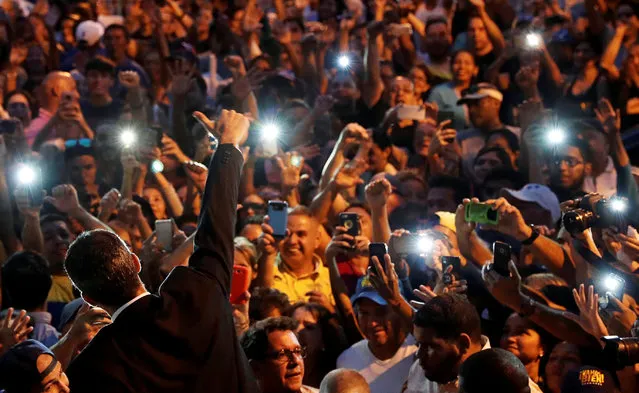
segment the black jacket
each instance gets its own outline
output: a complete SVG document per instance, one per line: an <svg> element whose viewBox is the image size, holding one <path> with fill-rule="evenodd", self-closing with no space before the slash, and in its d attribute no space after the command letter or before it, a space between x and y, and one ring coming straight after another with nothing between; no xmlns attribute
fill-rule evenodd
<svg viewBox="0 0 639 393"><path fill-rule="evenodd" d="M201 216L195 240L195 251L190 260L190 267L176 267L162 284L158 294L143 297L124 310L111 325L104 327L70 365L67 371L73 393L129 392L134 393L183 393L192 392L251 393L259 391L254 377L236 337L229 296L231 282L234 248L233 241L240 176L243 160L241 152L232 145L221 145L211 160Z"/></svg>

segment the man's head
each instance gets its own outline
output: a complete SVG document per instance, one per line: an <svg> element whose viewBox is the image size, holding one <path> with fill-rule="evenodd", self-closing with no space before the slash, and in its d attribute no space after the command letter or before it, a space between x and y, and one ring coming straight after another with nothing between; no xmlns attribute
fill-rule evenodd
<svg viewBox="0 0 639 393"><path fill-rule="evenodd" d="M114 86L115 64L109 59L102 56L97 56L88 62L85 68L85 73L89 95L92 97L103 97L110 98L110 89Z"/></svg>
<svg viewBox="0 0 639 393"><path fill-rule="evenodd" d="M639 19L636 14L631 5L627 4L622 4L617 8L616 17L617 15L616 22L618 24L624 24L628 26L628 30L626 32L626 37L631 37L636 34L639 27Z"/></svg>
<svg viewBox="0 0 639 393"><path fill-rule="evenodd" d="M401 322L398 316L381 296L377 292L372 286L365 275L358 283L355 295L351 299L358 321L361 331L368 340L371 347L379 349L386 348L399 348L405 337L401 329Z"/></svg>
<svg viewBox="0 0 639 393"><path fill-rule="evenodd" d="M126 56L129 39L127 30L123 25L113 24L106 28L103 39L107 53L109 58L117 62L122 61Z"/></svg>
<svg viewBox="0 0 639 393"><path fill-rule="evenodd" d="M450 50L452 43L452 36L449 28L447 19L443 17L436 17L432 18L429 18L426 23L426 34L424 40L425 51L426 51L432 60L440 60L446 57Z"/></svg>
<svg viewBox="0 0 639 393"><path fill-rule="evenodd" d="M349 105L360 97L360 93L355 80L350 74L340 72L330 80L329 87L329 94L333 96L336 100L336 104L342 106Z"/></svg>
<svg viewBox="0 0 639 393"><path fill-rule="evenodd" d="M503 100L503 95L495 86L488 83L480 83L471 87L463 92L462 98L458 101L458 105L466 104L469 112L469 117L474 127L481 129L487 129L500 123L499 118L500 107Z"/></svg>
<svg viewBox="0 0 639 393"><path fill-rule="evenodd" d="M139 277L141 266L138 257L130 252L126 244L114 233L103 230L93 230L82 234L70 245L64 265L68 275L74 284L80 291L84 300L95 306L99 306L106 309L117 309L138 295L144 290L143 285Z"/></svg>
<svg viewBox="0 0 639 393"><path fill-rule="evenodd" d="M470 18L468 28L468 38L475 55L484 55L489 49L492 45L490 40L488 34L485 24L479 16L475 16Z"/></svg>
<svg viewBox="0 0 639 393"><path fill-rule="evenodd" d="M384 172L385 168L388 163L388 159L391 153L392 142L386 133L382 131L377 130L373 132L373 143L369 153L368 159L370 168L374 173Z"/></svg>
<svg viewBox="0 0 639 393"><path fill-rule="evenodd" d="M319 246L320 236L318 229L319 225L313 217L310 211L306 207L299 206L292 210L288 216L287 228L289 233L280 243L280 255L282 259L287 265L295 267L313 263L314 250Z"/></svg>
<svg viewBox="0 0 639 393"><path fill-rule="evenodd" d="M69 392L69 381L62 368L61 364L47 347L37 341L29 339L12 347L0 358L0 389L5 389L5 393L64 393Z"/></svg>
<svg viewBox="0 0 639 393"><path fill-rule="evenodd" d="M610 146L607 135L601 123L596 120L585 119L573 123L575 131L577 131L579 135L588 145L592 160L593 163L597 163L605 165L607 163L610 151Z"/></svg>
<svg viewBox="0 0 639 393"><path fill-rule="evenodd" d="M503 149L508 154L511 159L512 166L515 167L517 166L517 159L520 153L520 146L519 141L516 135L511 131L505 128L503 129L497 130L490 133L486 138L486 147L499 147Z"/></svg>
<svg viewBox="0 0 639 393"><path fill-rule="evenodd" d="M429 180L428 191L426 198L426 202L428 210L428 217L440 211L449 212L455 212L458 205L462 202L463 198L470 196L469 184L461 179L455 177L442 175L433 177Z"/></svg>
<svg viewBox="0 0 639 393"><path fill-rule="evenodd" d="M529 382L529 378L526 369L519 359L509 352L502 349L494 348L490 348L476 353L468 358L461 366L459 373L459 393L530 393Z"/></svg>
<svg viewBox="0 0 639 393"><path fill-rule="evenodd" d="M40 221L40 228L43 236L44 244L43 255L49 263L52 274L63 274L63 265L70 243L74 240L74 236L69 227L69 225L64 217L56 214L49 214L42 217Z"/></svg>
<svg viewBox="0 0 639 393"><path fill-rule="evenodd" d="M296 393L300 391L304 374L304 361L305 351L302 349L295 332L299 324L293 319L288 317L277 317L263 320L256 323L242 336L240 342L258 381L263 393Z"/></svg>
<svg viewBox="0 0 639 393"><path fill-rule="evenodd" d="M91 186L96 184L96 178L97 172L96 161L91 147L86 147L77 145L79 146L68 147L65 152L65 158L67 165L67 169L69 176L69 180L74 186L79 187Z"/></svg>
<svg viewBox="0 0 639 393"><path fill-rule="evenodd" d="M362 375L355 370L347 369L337 369L330 372L325 376L320 385L320 393L370 393L370 387Z"/></svg>
<svg viewBox="0 0 639 393"><path fill-rule="evenodd" d="M547 186L538 184L527 184L519 190L504 189L501 194L514 206L520 211L526 223L537 225L543 225L552 228L561 217L561 213L559 201L556 195Z"/></svg>
<svg viewBox="0 0 639 393"><path fill-rule="evenodd" d="M427 378L438 383L446 383L455 380L460 366L468 357L481 349L481 329L479 316L475 308L465 297L453 293L436 297L424 305L416 314L414 318L414 334L419 346L417 356Z"/></svg>
<svg viewBox="0 0 639 393"><path fill-rule="evenodd" d="M287 295L273 288L257 287L252 291L249 306L249 317L251 322L259 321L271 317L279 317L285 315L286 310L290 307L290 302Z"/></svg>
<svg viewBox="0 0 639 393"><path fill-rule="evenodd" d="M577 191L581 190L586 176L590 175L592 168L590 152L587 144L583 140L573 137L566 140L553 151L550 164L551 184L555 187L570 191Z"/></svg>
<svg viewBox="0 0 639 393"><path fill-rule="evenodd" d="M15 309L23 309L29 311L35 311L39 309L43 309L47 299L49 291L52 285L52 279L47 261L39 254L31 251L23 251L14 254L6 261L2 267L2 296L4 308L12 307Z"/></svg>
<svg viewBox="0 0 639 393"><path fill-rule="evenodd" d="M415 90L414 85L410 80L406 78L401 76L396 76L393 80L391 84L390 97L390 105L395 106L400 104L409 105L418 105L418 100L415 94Z"/></svg>
<svg viewBox="0 0 639 393"><path fill-rule="evenodd" d="M55 112L58 108L62 101L63 95L73 95L77 97L78 93L76 83L69 72L53 71L46 76L40 88L40 100L44 108L51 112Z"/></svg>

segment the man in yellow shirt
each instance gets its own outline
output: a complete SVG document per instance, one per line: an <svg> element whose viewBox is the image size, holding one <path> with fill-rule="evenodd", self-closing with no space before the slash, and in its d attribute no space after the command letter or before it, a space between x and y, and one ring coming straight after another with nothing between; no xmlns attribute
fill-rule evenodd
<svg viewBox="0 0 639 393"><path fill-rule="evenodd" d="M256 281L256 286L272 287L286 294L292 303L300 301L311 301L322 304L330 310L335 303L332 295L328 269L314 252L320 241L319 224L306 207L298 206L288 214L287 233L283 239L274 239L273 230L267 219L262 227L263 231L258 243L258 247L261 253Z"/></svg>

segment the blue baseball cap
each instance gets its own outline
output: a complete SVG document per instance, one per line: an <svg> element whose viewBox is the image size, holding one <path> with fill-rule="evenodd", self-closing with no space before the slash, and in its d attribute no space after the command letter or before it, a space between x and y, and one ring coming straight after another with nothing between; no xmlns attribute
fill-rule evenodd
<svg viewBox="0 0 639 393"><path fill-rule="evenodd" d="M41 343L35 340L29 339L10 348L0 359L0 389L5 389L5 393L23 393L30 392L36 384L39 385L43 377L49 374L56 365L55 355L45 346ZM54 360L48 368L41 374L37 368L37 358L43 354L50 355Z"/></svg>
<svg viewBox="0 0 639 393"><path fill-rule="evenodd" d="M354 306L359 299L365 298L370 300L382 306L386 306L387 304L386 300L378 293L372 285L367 274L359 279L357 283L355 295L351 296L351 302Z"/></svg>

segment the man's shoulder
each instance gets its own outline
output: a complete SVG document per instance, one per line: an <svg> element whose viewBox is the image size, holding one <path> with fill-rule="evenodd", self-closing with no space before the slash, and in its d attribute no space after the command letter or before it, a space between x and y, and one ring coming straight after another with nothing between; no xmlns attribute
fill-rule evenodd
<svg viewBox="0 0 639 393"><path fill-rule="evenodd" d="M362 363L367 360L365 355L367 351L370 352L367 347L368 341L364 339L354 344L350 347L341 353L337 360L337 367L356 368L361 367Z"/></svg>

